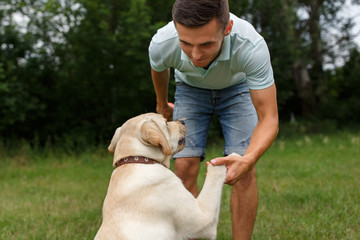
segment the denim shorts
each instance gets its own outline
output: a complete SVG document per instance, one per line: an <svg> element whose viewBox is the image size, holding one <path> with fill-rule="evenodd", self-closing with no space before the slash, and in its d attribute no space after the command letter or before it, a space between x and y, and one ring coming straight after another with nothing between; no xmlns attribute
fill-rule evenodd
<svg viewBox="0 0 360 240"><path fill-rule="evenodd" d="M248 147L252 133L258 121L256 112L251 99L249 89L247 84L243 83L219 90L211 90L198 88L190 86L184 83L178 83L176 87L175 98L175 104L173 116L173 120L182 119L187 127L187 134L185 138L186 142L185 148L174 156L174 158L191 157L201 157L202 161L206 156L205 151L207 140L208 131L213 115L217 116L221 125L223 135L225 139L225 147L223 153L225 156L234 152L243 155Z"/></svg>

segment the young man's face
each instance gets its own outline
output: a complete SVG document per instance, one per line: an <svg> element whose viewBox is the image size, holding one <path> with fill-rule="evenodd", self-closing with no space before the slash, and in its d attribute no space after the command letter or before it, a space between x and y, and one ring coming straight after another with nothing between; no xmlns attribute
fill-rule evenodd
<svg viewBox="0 0 360 240"><path fill-rule="evenodd" d="M232 26L232 21L231 19L225 31L220 27L216 19L215 18L207 24L201 27L197 28L189 28L184 26L177 23L176 26L180 43L181 48L189 58L192 62L194 66L199 67L208 67L220 53L224 36L230 34Z"/></svg>

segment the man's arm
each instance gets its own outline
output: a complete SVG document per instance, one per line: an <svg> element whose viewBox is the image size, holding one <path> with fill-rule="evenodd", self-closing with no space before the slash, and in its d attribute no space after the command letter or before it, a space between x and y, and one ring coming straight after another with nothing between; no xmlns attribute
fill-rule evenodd
<svg viewBox="0 0 360 240"><path fill-rule="evenodd" d="M258 122L253 132L248 148L243 156L236 156L230 155L226 157L216 158L210 161L213 165L226 165L228 170L227 172L226 183L232 185L234 184L253 168L258 160L272 144L276 137L278 132L278 114L275 83L268 88L261 90L250 90L252 100L258 115Z"/></svg>
<svg viewBox="0 0 360 240"><path fill-rule="evenodd" d="M156 103L157 101L156 111L164 116L167 120L172 120L173 108L171 108L168 104L168 87L170 75L170 69L167 69L161 72L156 72L155 70L151 69L151 74L155 91L156 95Z"/></svg>

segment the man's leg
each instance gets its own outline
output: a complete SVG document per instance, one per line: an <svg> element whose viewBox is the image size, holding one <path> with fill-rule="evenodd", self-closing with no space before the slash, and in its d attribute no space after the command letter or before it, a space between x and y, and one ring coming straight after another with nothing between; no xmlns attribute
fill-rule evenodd
<svg viewBox="0 0 360 240"><path fill-rule="evenodd" d="M255 168L240 180L232 187L231 202L232 221L233 235L233 240L247 240L251 239L252 234L255 222L256 215L258 203L258 196L255 171Z"/></svg>
<svg viewBox="0 0 360 240"><path fill-rule="evenodd" d="M175 174L182 180L185 187L190 192L197 198L199 191L197 184L197 178L199 171L201 158L205 158L205 150L208 130L210 125L213 113L213 107L211 103L211 95L209 90L192 87L184 83L178 83L176 87L175 98L175 105L173 115L173 119L176 120L180 119L184 121L187 129L185 148L181 151L173 156L175 160Z"/></svg>
<svg viewBox="0 0 360 240"><path fill-rule="evenodd" d="M177 158L175 161L175 173L182 181L186 189L194 195L194 197L198 197L199 191L197 184L197 177L199 172L200 164L200 157L188 157L186 158Z"/></svg>
<svg viewBox="0 0 360 240"><path fill-rule="evenodd" d="M240 155L244 155L249 144L253 130L258 122L256 111L253 105L248 87L246 83L235 85L229 88L221 90L220 96L221 96L215 107L215 111L219 118L224 136L225 140L224 156L229 155L232 153L236 153ZM257 191L255 169L253 169L235 184L232 186L231 203L232 223L234 240L251 239L251 237L255 221L258 201L257 198Z"/></svg>

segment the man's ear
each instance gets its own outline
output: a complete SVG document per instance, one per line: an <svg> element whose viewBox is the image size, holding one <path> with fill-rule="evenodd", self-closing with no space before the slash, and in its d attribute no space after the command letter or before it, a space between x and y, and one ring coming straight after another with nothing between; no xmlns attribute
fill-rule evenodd
<svg viewBox="0 0 360 240"><path fill-rule="evenodd" d="M115 151L116 146L118 141L120 137L120 133L121 127L117 128L111 141L110 145L108 146L108 150L110 153L114 153Z"/></svg>
<svg viewBox="0 0 360 240"><path fill-rule="evenodd" d="M140 138L147 144L154 145L152 146L160 147L165 155L171 155L171 150L167 140L165 136L157 124L150 120L148 120L142 124L140 131Z"/></svg>
<svg viewBox="0 0 360 240"><path fill-rule="evenodd" d="M228 24L225 30L225 36L227 36L231 33L233 25L233 21L234 20L230 19Z"/></svg>

